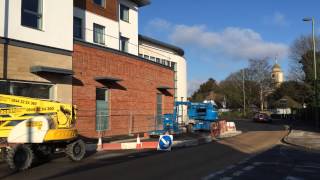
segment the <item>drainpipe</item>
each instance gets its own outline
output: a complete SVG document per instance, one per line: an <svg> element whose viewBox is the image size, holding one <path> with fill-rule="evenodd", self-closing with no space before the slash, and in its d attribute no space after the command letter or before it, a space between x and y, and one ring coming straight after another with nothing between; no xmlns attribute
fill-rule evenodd
<svg viewBox="0 0 320 180"><path fill-rule="evenodd" d="M5 8L4 25L4 43L3 60L3 79L7 82L5 86L6 86L6 92L9 92L9 83L7 79L8 79L7 70L8 72L8 40L9 18L9 0L5 0Z"/></svg>

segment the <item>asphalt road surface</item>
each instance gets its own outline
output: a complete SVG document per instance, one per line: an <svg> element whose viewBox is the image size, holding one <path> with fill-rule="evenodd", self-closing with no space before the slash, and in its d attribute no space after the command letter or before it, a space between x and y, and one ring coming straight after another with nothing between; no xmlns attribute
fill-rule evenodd
<svg viewBox="0 0 320 180"><path fill-rule="evenodd" d="M286 123L277 120L273 124L257 123L245 120L236 121L237 128L243 131L242 135L194 147L177 149L170 152L166 152L146 151L137 153L132 151L118 152L100 152L89 156L80 163L76 163L70 162L66 157L59 157L49 162L38 165L29 170L22 172L10 172L4 163L0 163L0 179L89 179L180 179L284 179L297 178L312 179L316 177L320 177L320 158L318 153L297 149L293 147L282 144L281 139L289 132L282 126Z"/></svg>

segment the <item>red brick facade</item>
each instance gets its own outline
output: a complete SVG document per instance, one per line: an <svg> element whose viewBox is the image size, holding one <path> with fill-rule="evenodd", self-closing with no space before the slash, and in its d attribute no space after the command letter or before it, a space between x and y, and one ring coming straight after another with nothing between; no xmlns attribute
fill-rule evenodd
<svg viewBox="0 0 320 180"><path fill-rule="evenodd" d="M109 91L109 129L104 132L104 136L122 135L130 133L145 132L154 129L155 123L154 117L156 113L157 101L157 93L162 93L162 105L163 113L172 113L173 109L174 97L173 90L162 92L156 88L162 86L174 87L174 71L170 68L148 62L135 56L123 54L119 52L114 52L111 50L87 45L83 43L79 43L75 42L74 46L73 61L74 78L73 85L73 102L77 107L77 127L81 135L88 137L97 137L96 126L96 88L103 87L107 87ZM96 77L112 77L121 79L123 80L116 83L100 83L95 80Z"/></svg>

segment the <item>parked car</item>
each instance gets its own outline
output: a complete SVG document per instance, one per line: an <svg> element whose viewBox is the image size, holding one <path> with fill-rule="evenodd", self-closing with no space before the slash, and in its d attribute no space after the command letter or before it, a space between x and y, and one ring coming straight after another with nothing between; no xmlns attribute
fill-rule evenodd
<svg viewBox="0 0 320 180"><path fill-rule="evenodd" d="M253 121L258 122L270 122L271 124L272 120L272 119L268 113L262 112L258 112L258 114L257 112L253 118Z"/></svg>

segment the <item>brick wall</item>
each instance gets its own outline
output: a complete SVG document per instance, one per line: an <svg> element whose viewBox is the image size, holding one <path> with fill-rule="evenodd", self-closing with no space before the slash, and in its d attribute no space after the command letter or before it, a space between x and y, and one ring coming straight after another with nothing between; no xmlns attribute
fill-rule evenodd
<svg viewBox="0 0 320 180"><path fill-rule="evenodd" d="M118 0L106 0L106 6L105 8L101 7L100 6L93 3L93 0L74 0L74 7L77 7L91 12L105 17L113 20L118 21Z"/></svg>
<svg viewBox="0 0 320 180"><path fill-rule="evenodd" d="M96 137L95 125L96 113L96 98L95 91L97 87L107 87L110 93L109 100L110 117L109 130L103 132L105 136L121 135L138 132L145 132L153 129L155 125L154 117L156 112L156 94L161 92L156 88L165 85L165 86L174 87L174 72L170 69L138 59L138 57L133 57L126 55L119 54L109 51L87 46L76 42L74 46L73 63L73 69L75 73L73 87L73 100L78 109L78 115L77 127L81 135L88 137ZM173 109L173 90L169 90L169 94L163 95L163 113L172 113ZM95 77L115 77L123 80L117 83L100 83L94 80Z"/></svg>

